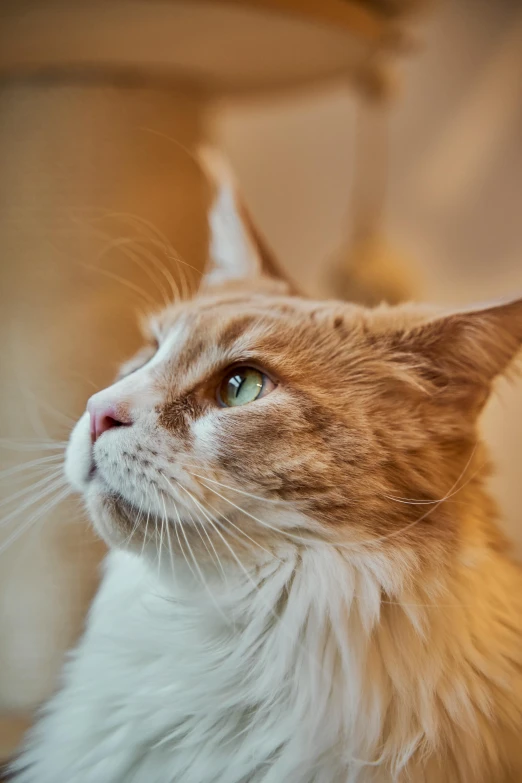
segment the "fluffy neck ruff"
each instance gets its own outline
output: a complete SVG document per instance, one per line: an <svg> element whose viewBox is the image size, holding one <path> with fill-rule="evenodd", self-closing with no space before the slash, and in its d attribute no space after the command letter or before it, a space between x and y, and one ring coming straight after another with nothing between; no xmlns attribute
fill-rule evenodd
<svg viewBox="0 0 522 783"><path fill-rule="evenodd" d="M421 567L413 554L396 548L392 556L375 552L357 556L326 544L290 549L248 573L240 572L220 592L212 588L213 601L190 592L176 598L187 607L186 623L199 625L201 651L186 662L191 676L206 682L192 697L194 739L205 737L205 727L226 745L233 743L236 762L247 751L253 770L271 764L272 780L308 780L304 771L318 767L322 783L342 781L503 781L513 759L512 742L522 727L522 642L520 630L522 581L519 570L496 547L475 539L462 549L450 568L441 573ZM162 738L166 742L176 741L176 732ZM185 723L182 734L187 742L190 731ZM228 626L216 613L216 607L228 621Z"/></svg>

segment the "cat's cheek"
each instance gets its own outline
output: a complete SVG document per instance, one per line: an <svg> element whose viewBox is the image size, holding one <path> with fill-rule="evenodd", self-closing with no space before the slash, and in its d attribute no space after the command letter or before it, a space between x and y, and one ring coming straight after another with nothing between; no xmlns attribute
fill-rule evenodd
<svg viewBox="0 0 522 783"><path fill-rule="evenodd" d="M92 445L90 431L90 422L89 415L86 411L76 424L70 436L66 451L64 469L66 477L73 488L79 492L85 492L88 485L93 463L92 460Z"/></svg>
<svg viewBox="0 0 522 783"><path fill-rule="evenodd" d="M219 447L221 439L220 424L220 412L216 411L212 411L197 420L192 427L193 444L193 456L197 458L203 458L207 460L215 458L219 451Z"/></svg>

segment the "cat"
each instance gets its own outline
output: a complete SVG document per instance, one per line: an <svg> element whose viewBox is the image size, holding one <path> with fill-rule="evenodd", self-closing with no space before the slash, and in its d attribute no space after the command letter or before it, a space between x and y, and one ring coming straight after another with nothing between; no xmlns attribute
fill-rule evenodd
<svg viewBox="0 0 522 783"><path fill-rule="evenodd" d="M210 219L212 264L193 300L176 302L149 321L145 348L124 367L114 385L94 395L72 433L64 466L69 480L82 496L95 528L110 546L103 582L89 615L85 634L65 665L62 686L43 710L13 768L16 783L507 783L522 780L522 573L497 525L497 508L485 489L489 462L476 425L496 378L509 370L522 344L522 300L448 314L416 305L369 309L339 301L314 301L299 295L277 271L243 218L231 177L220 172Z"/></svg>

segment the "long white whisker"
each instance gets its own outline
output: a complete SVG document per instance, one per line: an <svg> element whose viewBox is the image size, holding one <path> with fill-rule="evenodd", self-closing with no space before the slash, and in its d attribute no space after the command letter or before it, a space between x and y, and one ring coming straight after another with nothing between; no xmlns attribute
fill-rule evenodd
<svg viewBox="0 0 522 783"><path fill-rule="evenodd" d="M38 509L23 525L19 527L5 540L0 548L0 555L4 552L19 538L26 532L43 516L71 494L72 490L68 487L64 490Z"/></svg>
<svg viewBox="0 0 522 783"><path fill-rule="evenodd" d="M41 457L37 459L22 463L0 472L0 480L32 468L34 469L40 467L48 467L50 463L58 463L63 461L63 456L61 454L49 456Z"/></svg>
<svg viewBox="0 0 522 783"><path fill-rule="evenodd" d="M187 566L195 581L197 581L197 574L193 569L188 559L179 534L179 529L182 529L182 522L176 504L174 503L175 510L177 518L177 524L174 524L174 527L179 547L184 559Z"/></svg>
<svg viewBox="0 0 522 783"><path fill-rule="evenodd" d="M165 517L162 517L161 522L159 541L158 552L158 575L159 577L161 566L161 557L163 550L163 541L164 531ZM159 493L156 487L154 486L156 493L158 501L159 506ZM157 537L157 529L156 531L156 539Z"/></svg>
<svg viewBox="0 0 522 783"><path fill-rule="evenodd" d="M459 486L461 480L471 464L476 448L476 446L463 470L456 481L445 496L432 504L430 509L407 525L399 529L378 537L372 538L364 542L363 546L373 546L383 541L388 540L404 533L426 519L431 514L443 503L456 492L463 488ZM228 498L215 490L202 481L202 485L241 512L263 526L281 535L284 535L297 542L308 543L305 539L301 539L290 532L278 529L261 520L236 504ZM335 546L350 551L356 551L358 546L351 544L342 544L340 543Z"/></svg>
<svg viewBox="0 0 522 783"><path fill-rule="evenodd" d="M134 524L132 528L131 532L125 541L123 545L124 547L128 548L136 531L138 528L141 517L141 513L143 505L144 499L142 498Z"/></svg>
<svg viewBox="0 0 522 783"><path fill-rule="evenodd" d="M230 624L230 621L224 613L222 609L219 605L206 580L200 568L184 529L177 506L177 505L172 497L173 500L179 527L183 536L200 579L202 585L208 594L212 602L224 620L226 624ZM192 569L186 557L184 549L178 535L178 540L180 548L184 555L188 567L194 578L197 579L196 575ZM164 478L170 486L174 492L174 488L166 476L162 474ZM175 529L177 533L177 525L175 525Z"/></svg>
<svg viewBox="0 0 522 783"><path fill-rule="evenodd" d="M123 237L110 240L107 244L95 259L96 265L103 261L104 257L108 255L112 250L117 249L123 250L125 254L130 260L135 262L146 274L158 289L159 293L163 298L164 307L168 305L169 299L161 281L151 270L148 264L145 263L139 255L131 249L127 245L138 244L139 240L131 237ZM96 232L100 235L103 236L103 232Z"/></svg>
<svg viewBox="0 0 522 783"><path fill-rule="evenodd" d="M0 528L6 525L14 519L20 514L50 494L55 490L59 489L65 485L65 478L60 478L49 485L41 492L27 500L7 515L0 520Z"/></svg>
<svg viewBox="0 0 522 783"><path fill-rule="evenodd" d="M191 517L195 522L197 531L210 557L214 562L214 557L208 548L199 529L201 526L201 529L205 534L208 540L210 546L216 558L217 564L222 573L225 583L228 584L227 576L220 558L218 553L206 528L205 524L201 520L197 518L195 520L191 513Z"/></svg>
<svg viewBox="0 0 522 783"><path fill-rule="evenodd" d="M193 562L199 576L200 580L202 584L210 595L212 594L209 588L195 556L187 535L185 531L183 524L180 519L179 523L179 527L187 546ZM178 520L179 518L179 512L177 512Z"/></svg>
<svg viewBox="0 0 522 783"><path fill-rule="evenodd" d="M290 538L297 543L310 544L310 541L303 537L297 536L289 531L282 530L271 525L265 522L239 506L225 496L218 492L213 488L202 482L202 485L211 492L224 500L239 511L257 522L264 527L276 533Z"/></svg>
<svg viewBox="0 0 522 783"><path fill-rule="evenodd" d="M141 552L140 554L143 555L145 546L146 542L147 544L148 530L151 510L151 505L149 501L149 507L147 513L145 529L142 543Z"/></svg>
<svg viewBox="0 0 522 783"><path fill-rule="evenodd" d="M61 467L53 471L44 478L24 488L5 498L0 501L0 508L10 504L14 501L41 487L44 487L63 473Z"/></svg>
<svg viewBox="0 0 522 783"><path fill-rule="evenodd" d="M166 291L161 280L157 287L161 286L161 290L164 296L166 307L172 301L177 301L180 297L179 288L172 274L166 265L152 252L148 250L139 243L142 241L151 241L147 239L148 240L138 240L137 245L139 252L144 256L146 260L153 264L161 273L170 287L170 297L168 291Z"/></svg>
<svg viewBox="0 0 522 783"><path fill-rule="evenodd" d="M177 271L181 277L182 289L181 295L183 299L187 299L190 294L190 290L187 285L186 273L185 268L193 269L196 273L200 272L194 266L186 262L175 249L169 239L153 224L140 216L127 213L110 212L103 215L104 217L119 220L128 226L129 225L139 231L141 229L142 236L137 241L145 241L160 250L167 259L177 262ZM170 282L175 298L179 298L179 288L164 266L160 264L159 268ZM155 255L148 258L158 267L159 261Z"/></svg>
<svg viewBox="0 0 522 783"><path fill-rule="evenodd" d="M202 475L189 471L184 465L183 467L189 475L199 478L221 487L232 491L250 498L271 504L285 504L282 500L265 498L239 489Z"/></svg>
<svg viewBox="0 0 522 783"><path fill-rule="evenodd" d="M208 587L191 547L178 511L177 505L173 498L173 501L177 518L178 524L174 526L177 534L178 526L183 536L198 574L202 583L208 591ZM172 490L174 491L174 488L168 478L163 474L161 474ZM192 570L187 559L187 564L194 578L196 579L196 575ZM183 552L184 551L180 540L178 535L178 542Z"/></svg>
<svg viewBox="0 0 522 783"><path fill-rule="evenodd" d="M226 522L241 534L245 538L273 558L280 561L280 558L276 557L275 555L252 538L243 530L229 519L227 516L221 515L222 519ZM206 505L211 508L219 514L219 510L214 506L207 501ZM213 514L214 521L222 527L226 529L226 527L220 523L218 518ZM229 534L231 534L229 530Z"/></svg>
<svg viewBox="0 0 522 783"><path fill-rule="evenodd" d="M394 496L384 495L385 498L407 505L430 505L439 504L450 499L456 495L477 475L482 471L486 463L482 463L469 477L462 485L458 486L460 480L464 475L468 468L473 457L473 453L466 466L454 485L452 490L446 495L443 498L435 500L418 500L405 498L401 498Z"/></svg>
<svg viewBox="0 0 522 783"><path fill-rule="evenodd" d="M14 439L0 438L0 447L8 450L21 451L42 451L47 450L64 452L67 446L67 441L55 441L24 439Z"/></svg>
<svg viewBox="0 0 522 783"><path fill-rule="evenodd" d="M214 524L212 520L200 502L195 498L193 494L182 485L180 483L180 486L189 496L195 505L199 508L201 512L227 547L237 563L256 589L258 589L247 570L238 558L234 551Z"/></svg>
<svg viewBox="0 0 522 783"><path fill-rule="evenodd" d="M172 547L172 543L170 535L170 525L169 518L167 512L164 498L162 492L161 498L163 509L167 538L172 575L173 580L175 580L175 575L174 552ZM175 532L177 536L177 531L175 528ZM159 494L157 489L155 488L157 493ZM179 535L178 540L179 542Z"/></svg>
<svg viewBox="0 0 522 783"><path fill-rule="evenodd" d="M83 263L78 262L79 265L91 271L97 272L125 286L141 297L151 308L156 308L157 304L153 298L145 291L131 281L126 279L121 276L106 269Z"/></svg>
<svg viewBox="0 0 522 783"><path fill-rule="evenodd" d="M235 561L256 593L260 594L259 586L254 580L224 536L220 532L203 506L194 496L189 490L180 483L180 489L184 491L198 508L227 548ZM278 624L284 634L288 633L285 627L281 617L268 602L264 602L266 608L269 613ZM320 663L307 649L303 644L297 641L297 643L313 665L317 668L320 674L324 676L324 671Z"/></svg>
<svg viewBox="0 0 522 783"><path fill-rule="evenodd" d="M407 525L397 530L392 531L388 534L372 539L365 543L373 545L383 541L388 540L404 533L426 519L429 516L443 503L454 494L457 487L459 492L461 490L463 485L459 487L460 482L467 471L473 459L476 449L476 445L463 470L446 495L438 501L433 504L424 514Z"/></svg>
<svg viewBox="0 0 522 783"><path fill-rule="evenodd" d="M184 259L181 256L176 250L167 236L154 224L146 219L142 216L119 212L109 212L107 217L124 221L128 220L133 227L140 226L148 230L149 234L145 233L146 238L152 243L154 243L159 247L178 263L194 271L199 274L199 270Z"/></svg>

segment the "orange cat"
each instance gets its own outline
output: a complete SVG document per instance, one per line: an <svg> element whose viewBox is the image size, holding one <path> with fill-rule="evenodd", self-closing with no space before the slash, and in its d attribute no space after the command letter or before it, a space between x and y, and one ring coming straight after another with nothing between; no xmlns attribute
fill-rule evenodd
<svg viewBox="0 0 522 783"><path fill-rule="evenodd" d="M274 276L274 263L265 275L256 243L240 219L229 182L223 182L211 217L213 266L194 300L176 303L151 321L149 345L110 388L94 395L71 437L65 471L83 497L96 529L111 546L104 582L92 609L85 635L66 667L63 686L45 710L16 766L18 783L512 783L522 780L522 573L497 527L495 506L484 487L489 468L476 423L497 375L505 373L522 344L522 300L467 312L440 314L416 305L370 310L336 301L318 302L299 297Z"/></svg>

